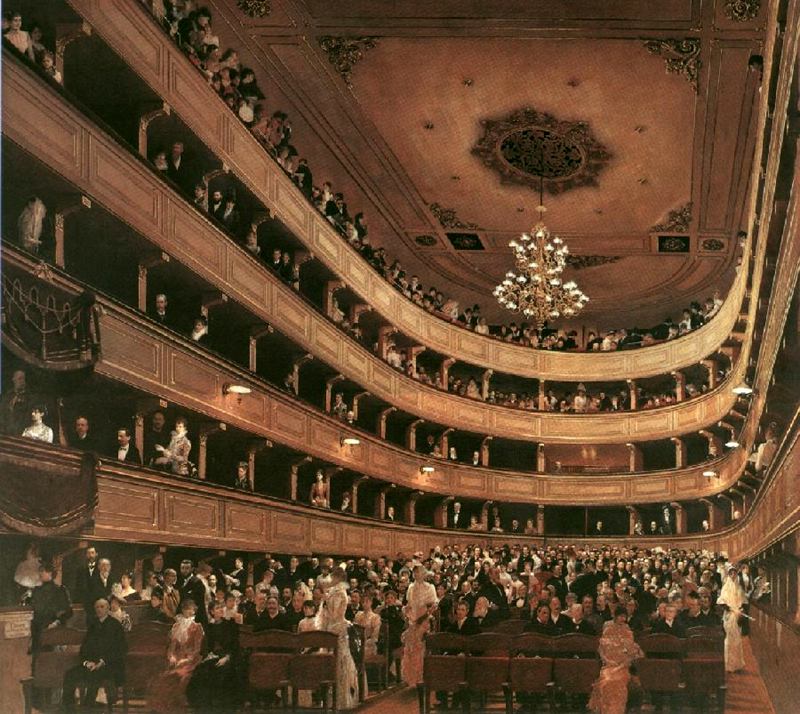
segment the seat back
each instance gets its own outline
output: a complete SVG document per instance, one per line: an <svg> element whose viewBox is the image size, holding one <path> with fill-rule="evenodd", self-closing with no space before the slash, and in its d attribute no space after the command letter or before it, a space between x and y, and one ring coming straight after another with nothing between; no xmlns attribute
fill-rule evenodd
<svg viewBox="0 0 800 714"><path fill-rule="evenodd" d="M466 684L466 663L468 658L457 655L426 654L423 664L423 684L432 689L447 691L458 691Z"/></svg>
<svg viewBox="0 0 800 714"><path fill-rule="evenodd" d="M554 638L537 633L524 633L514 638L511 644L510 653L512 657L517 655L538 656L550 655L553 651L553 642Z"/></svg>
<svg viewBox="0 0 800 714"><path fill-rule="evenodd" d="M151 622L144 622L133 627L127 637L129 652L149 652L161 654L165 653L169 643L169 636L171 629L171 625L167 623Z"/></svg>
<svg viewBox="0 0 800 714"><path fill-rule="evenodd" d="M293 653L253 651L250 655L247 668L248 684L252 690L273 690L280 689L288 683L290 676L290 664L294 656Z"/></svg>
<svg viewBox="0 0 800 714"><path fill-rule="evenodd" d="M294 689L308 689L315 690L325 684L333 684L336 680L336 656L334 652L314 652L294 655L289 662L289 682Z"/></svg>
<svg viewBox="0 0 800 714"><path fill-rule="evenodd" d="M698 658L702 659L711 657L714 658L724 656L724 637L714 637L708 638L704 636L697 636L693 635L685 640L685 649L687 658Z"/></svg>
<svg viewBox="0 0 800 714"><path fill-rule="evenodd" d="M240 634L240 646L244 648L261 651L267 650L293 652L297 651L301 648L297 634L280 630L269 630L263 632Z"/></svg>
<svg viewBox="0 0 800 714"><path fill-rule="evenodd" d="M39 642L41 647L68 646L81 646L86 636L86 631L69 626L60 626L50 629L45 629L41 632Z"/></svg>
<svg viewBox="0 0 800 714"><path fill-rule="evenodd" d="M680 659L663 659L645 658L637 661L636 666L642 687L645 691L658 692L676 692L680 689L682 673Z"/></svg>
<svg viewBox="0 0 800 714"><path fill-rule="evenodd" d="M683 679L687 692L694 694L709 694L719 687L725 686L725 672L724 659L717 657L698 658L688 658L683 661Z"/></svg>
<svg viewBox="0 0 800 714"><path fill-rule="evenodd" d="M491 656L496 657L503 657L507 658L513 639L511 636L492 632L493 633L483 633L471 636L466 638L467 641L465 651L474 655L487 657Z"/></svg>
<svg viewBox="0 0 800 714"><path fill-rule="evenodd" d="M338 642L338 637L335 633L320 631L309 631L295 634L300 649L313 648L321 648L328 649L334 652L337 648Z"/></svg>
<svg viewBox="0 0 800 714"><path fill-rule="evenodd" d="M461 652L466 651L470 637L453 633L433 633L427 635L425 639L426 652L432 654L438 654L446 652Z"/></svg>
<svg viewBox="0 0 800 714"><path fill-rule="evenodd" d="M499 634L503 634L513 636L520 635L523 631L527 623L525 620L519 619L511 619L500 622L493 631Z"/></svg>
<svg viewBox="0 0 800 714"><path fill-rule="evenodd" d="M666 656L677 657L682 657L685 651L685 641L682 639L667 633L652 633L638 638L638 643L647 656L654 657L662 657Z"/></svg>
<svg viewBox="0 0 800 714"><path fill-rule="evenodd" d="M721 625L719 626L697 626L689 628L686 631L687 637L703 637L709 639L724 639L725 634Z"/></svg>
<svg viewBox="0 0 800 714"><path fill-rule="evenodd" d="M592 657L597 655L599 643L598 637L576 633L570 633L553 638L552 643L552 650L554 657L558 658L563 657Z"/></svg>
<svg viewBox="0 0 800 714"><path fill-rule="evenodd" d="M509 659L507 655L503 656L493 655L495 656L471 656L466 658L466 676L467 688L473 691L495 691L500 690L509 682Z"/></svg>
<svg viewBox="0 0 800 714"><path fill-rule="evenodd" d="M67 651L51 651L41 652L36 655L33 668L33 684L34 688L51 689L60 689L62 685L64 676L67 670L80 664L80 653L74 648Z"/></svg>
<svg viewBox="0 0 800 714"><path fill-rule="evenodd" d="M591 692L592 687L600 672L600 659L555 658L553 665L553 679L557 687L564 692L570 694L587 694Z"/></svg>
<svg viewBox="0 0 800 714"><path fill-rule="evenodd" d="M145 691L156 677L167 670L166 647L162 646L161 651L157 653L153 651L141 650L128 652L125 659L125 684L127 689L131 691Z"/></svg>
<svg viewBox="0 0 800 714"><path fill-rule="evenodd" d="M553 676L553 664L554 660L550 657L512 657L509 662L509 679L512 691L532 693L543 693L547 691Z"/></svg>

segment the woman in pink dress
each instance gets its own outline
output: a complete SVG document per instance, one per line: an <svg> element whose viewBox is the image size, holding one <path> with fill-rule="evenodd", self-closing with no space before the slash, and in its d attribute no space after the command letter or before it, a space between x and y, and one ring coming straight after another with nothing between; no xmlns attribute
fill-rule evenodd
<svg viewBox="0 0 800 714"><path fill-rule="evenodd" d="M203 627L194 620L197 607L193 600L188 599L181 602L181 612L177 617L170 634L170 640L167 654L168 662L168 669L155 679L151 684L147 699L150 710L159 714L179 714L190 711L185 693L194 670L201 660L201 653L204 635Z"/></svg>
<svg viewBox="0 0 800 714"><path fill-rule="evenodd" d="M623 606L618 606L614 613L614 619L605 624L599 644L599 651L603 664L598 680L594 683L589 704L590 710L599 714L625 714L627 703L631 664L645 655L634 640L633 633L627 623L627 609Z"/></svg>

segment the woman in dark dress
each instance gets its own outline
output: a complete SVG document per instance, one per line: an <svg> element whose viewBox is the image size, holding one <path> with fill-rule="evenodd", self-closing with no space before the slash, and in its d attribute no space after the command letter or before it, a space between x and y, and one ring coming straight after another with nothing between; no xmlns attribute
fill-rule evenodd
<svg viewBox="0 0 800 714"><path fill-rule="evenodd" d="M187 689L187 699L195 712L226 712L235 710L239 703L239 694L242 690L238 680L239 666L239 638L238 625L234 620L225 618L225 604L217 601L213 606L211 623L206 627L205 649L206 654L203 660L194 670L191 681Z"/></svg>

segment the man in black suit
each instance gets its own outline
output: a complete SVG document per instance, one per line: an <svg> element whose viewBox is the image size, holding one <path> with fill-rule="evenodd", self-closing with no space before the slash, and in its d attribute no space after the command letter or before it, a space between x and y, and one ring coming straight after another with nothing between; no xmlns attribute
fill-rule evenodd
<svg viewBox="0 0 800 714"><path fill-rule="evenodd" d="M181 562L180 567L180 577L178 585L181 601L188 599L193 600L197 606L196 621L205 626L208 622L208 614L206 604L206 588L202 581L194 574L192 561L187 559Z"/></svg>
<svg viewBox="0 0 800 714"><path fill-rule="evenodd" d="M700 604L700 617L696 625L700 625L708 627L722 627L722 620L715 610L711 592L705 588L701 588L699 592Z"/></svg>
<svg viewBox="0 0 800 714"><path fill-rule="evenodd" d="M93 605L94 617L88 628L80 653L81 664L71 668L65 674L63 684L63 704L66 711L73 711L75 707L74 695L75 687L81 684L86 686L86 696L83 706L94 706L98 688L104 685L109 705L113 705L116 699L117 687L124 682L125 674L124 668L127 645L123 628L119 621L109 616L109 605L107 600L100 598Z"/></svg>
<svg viewBox="0 0 800 714"><path fill-rule="evenodd" d="M506 620L510 615L508 601L505 590L500 581L500 571L496 566L489 569L489 582L485 584L481 589L480 594L489 601L490 610L495 613L497 620Z"/></svg>
<svg viewBox="0 0 800 714"><path fill-rule="evenodd" d="M448 519L448 528L455 529L464 529L467 525L466 519L464 515L461 511L461 504L457 500L453 505L453 509Z"/></svg>
<svg viewBox="0 0 800 714"><path fill-rule="evenodd" d="M32 642L31 647L32 652L37 653L39 646L39 639L42 631L59 625L64 625L72 617L72 609L68 591L63 585L59 585L53 581L54 567L48 563L43 563L39 570L41 584L33 589L31 599L31 605L33 612L31 627Z"/></svg>
<svg viewBox="0 0 800 714"><path fill-rule="evenodd" d="M569 630L571 619L562 613L561 599L555 596L549 599L550 617L550 621L554 630L558 634L563 634Z"/></svg>
<svg viewBox="0 0 800 714"><path fill-rule="evenodd" d="M168 161L167 175L183 192L188 193L193 182L189 165L184 155L184 145L182 141L175 141L172 145L170 154Z"/></svg>
<svg viewBox="0 0 800 714"><path fill-rule="evenodd" d="M254 632L274 630L290 631L291 627L285 616L281 613L278 598L271 596L267 597L264 593L256 593L256 607L252 614L250 622L244 624L252 624ZM261 606L265 606L263 610Z"/></svg>
<svg viewBox="0 0 800 714"><path fill-rule="evenodd" d="M455 621L447 625L444 631L449 633L467 636L478 634L480 630L477 619L468 615L469 611L469 604L462 600L456 604L455 613Z"/></svg>
<svg viewBox="0 0 800 714"><path fill-rule="evenodd" d="M94 601L89 600L95 587L94 582L99 579L99 573L97 559L97 549L93 546L88 546L85 552L85 562L79 569L75 581L75 587L74 591L77 601L82 603L90 609Z"/></svg>
<svg viewBox="0 0 800 714"><path fill-rule="evenodd" d="M79 415L75 418L73 432L69 441L70 446L85 452L96 451L96 443L93 435L90 430L90 424L88 418L84 415Z"/></svg>
<svg viewBox="0 0 800 714"><path fill-rule="evenodd" d="M583 608L581 604L575 603L569 608L569 617L564 618L567 622L565 623L561 634L576 633L593 636L595 633L594 627L588 621L584 619Z"/></svg>
<svg viewBox="0 0 800 714"><path fill-rule="evenodd" d="M225 209L225 202L223 192L216 188L212 193L208 208L208 213L216 219L221 222Z"/></svg>
<svg viewBox="0 0 800 714"><path fill-rule="evenodd" d="M656 619L652 625L651 631L653 634L658 633L671 634L677 637L686 637L686 629L684 625L678 617L678 612L675 604L667 604L664 617Z"/></svg>
<svg viewBox="0 0 800 714"><path fill-rule="evenodd" d="M84 604L87 620L94 619L94 614L93 607L95 602L100 599L106 599L110 598L112 586L111 567L110 559L104 558L97 559L96 572L96 577L91 577L87 582L88 588L85 595Z"/></svg>
<svg viewBox="0 0 800 714"><path fill-rule="evenodd" d="M115 458L120 461L137 465L141 465L142 461L141 456L136 446L132 442L130 429L127 427L120 427L117 431L117 447L114 454Z"/></svg>
<svg viewBox="0 0 800 714"><path fill-rule="evenodd" d="M546 600L542 600L537 603L535 613L535 617L525 625L524 632L531 632L544 635L553 636L560 634L560 633L553 624L550 617L550 606Z"/></svg>

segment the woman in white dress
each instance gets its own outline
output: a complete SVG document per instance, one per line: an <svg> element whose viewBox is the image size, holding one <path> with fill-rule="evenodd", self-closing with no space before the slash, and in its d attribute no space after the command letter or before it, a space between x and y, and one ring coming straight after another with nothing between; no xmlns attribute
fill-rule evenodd
<svg viewBox="0 0 800 714"><path fill-rule="evenodd" d="M362 609L354 616L354 624L360 626L364 629L364 654L365 658L377 656L377 646L382 623L381 617L372 609L374 593L371 589L365 589L362 601ZM365 698L368 693L367 684L366 667L361 682Z"/></svg>
<svg viewBox="0 0 800 714"><path fill-rule="evenodd" d="M47 442L45 443L53 443L53 429L44 424L43 420L46 413L46 407L39 405L32 407L31 420L31 425L25 428L21 437Z"/></svg>
<svg viewBox="0 0 800 714"><path fill-rule="evenodd" d="M423 565L417 565L413 571L413 581L407 591L407 603L404 610L407 626L402 636L403 650L401 669L403 679L409 686L416 687L421 711L423 711L424 691L422 685L425 648L424 637L430 630L432 614L438 602L434 584L425 581L426 571Z"/></svg>
<svg viewBox="0 0 800 714"><path fill-rule="evenodd" d="M346 576L343 569L335 568L331 576L332 582L326 593L324 602L317 615L317 629L334 633L338 636L336 671L337 676L336 689L336 708L340 710L354 709L359 703L357 670L350 651L348 630L349 624L345 617L349 599L347 592Z"/></svg>
<svg viewBox="0 0 800 714"><path fill-rule="evenodd" d="M742 607L747 601L747 597L739 581L738 572L735 566L731 565L728 569L725 581L719 596L717 602L725 607L723 618L723 626L725 633L724 655L726 672L735 672L743 670L745 666L741 629L739 623L739 619L742 614Z"/></svg>

